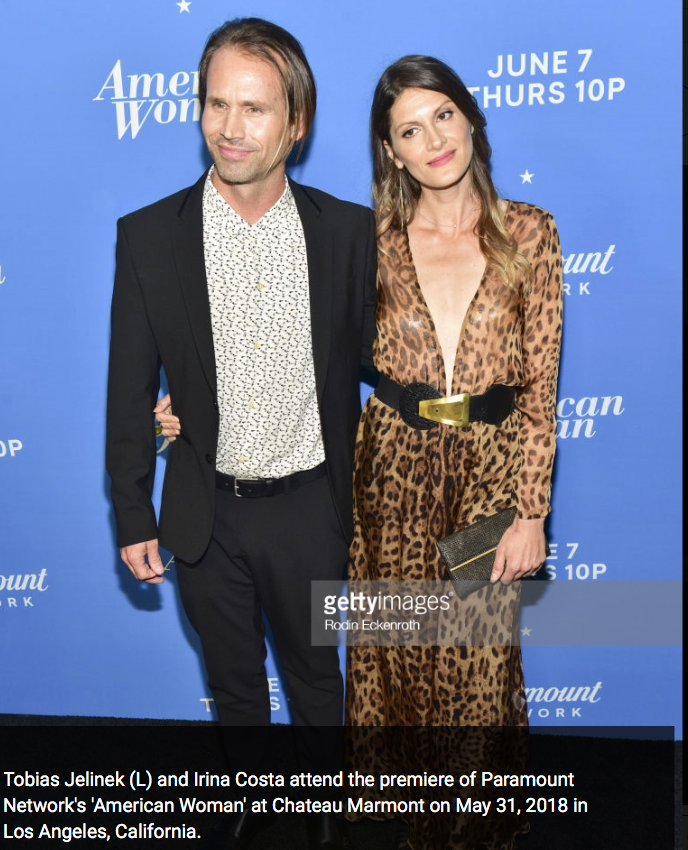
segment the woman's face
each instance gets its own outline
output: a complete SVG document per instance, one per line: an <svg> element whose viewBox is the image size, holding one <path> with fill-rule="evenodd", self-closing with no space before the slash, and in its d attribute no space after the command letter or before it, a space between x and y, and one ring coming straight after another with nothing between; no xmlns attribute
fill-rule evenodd
<svg viewBox="0 0 688 850"><path fill-rule="evenodd" d="M412 176L424 187L431 189L441 189L457 184L468 171L473 151L472 136L473 128L458 107L445 95L439 92L417 88L410 88L403 91L394 103L390 112L390 130L391 146L385 143L386 150L398 168L406 167Z"/></svg>

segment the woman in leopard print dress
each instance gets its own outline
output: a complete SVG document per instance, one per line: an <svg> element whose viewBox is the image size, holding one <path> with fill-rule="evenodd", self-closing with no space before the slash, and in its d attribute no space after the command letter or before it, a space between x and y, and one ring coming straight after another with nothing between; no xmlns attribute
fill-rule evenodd
<svg viewBox="0 0 688 850"><path fill-rule="evenodd" d="M408 426L399 412L372 395L365 405L357 437L355 477L355 532L349 564L349 581L445 579L435 540L513 504L518 515L498 546L491 585L454 605L453 617L490 638L481 645L350 646L348 650L346 710L351 763L361 772L399 774L482 771L522 772L527 714L520 650L512 638L517 627L519 580L537 571L545 560L544 520L550 509L551 474L555 447L555 404L562 321L562 269L558 235L552 215L537 206L499 199L489 176L490 147L485 132L485 118L461 80L443 63L430 57L407 56L385 70L374 95L371 118L379 253L376 360L378 373L404 386L417 381L434 386L444 397L463 392L481 394L496 384L515 388L515 408L499 426L473 421L467 429L441 423L424 430ZM407 846L419 850L512 848L515 834L528 830L527 822L514 812L488 818L478 815L402 815L410 830Z"/></svg>

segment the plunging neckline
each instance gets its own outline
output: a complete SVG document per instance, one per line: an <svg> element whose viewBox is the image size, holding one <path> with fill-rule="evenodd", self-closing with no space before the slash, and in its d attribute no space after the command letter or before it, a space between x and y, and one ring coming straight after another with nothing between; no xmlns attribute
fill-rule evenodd
<svg viewBox="0 0 688 850"><path fill-rule="evenodd" d="M402 232L413 275L413 279L422 305L426 313L439 357L440 365L440 377L443 381L446 397L454 391L454 380L458 357L467 320L474 303L488 275L488 264L486 260L479 280L474 293L469 302L463 318L454 355L453 369L451 377L451 387L448 381L444 352L441 346L432 313L429 307L422 289L411 249L408 231L406 227Z"/></svg>

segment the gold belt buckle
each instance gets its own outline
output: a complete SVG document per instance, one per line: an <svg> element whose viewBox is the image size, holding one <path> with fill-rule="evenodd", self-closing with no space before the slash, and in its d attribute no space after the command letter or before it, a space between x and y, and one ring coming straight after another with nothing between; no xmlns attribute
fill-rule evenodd
<svg viewBox="0 0 688 850"><path fill-rule="evenodd" d="M420 416L435 422L466 428L470 425L470 393L466 392L449 397L418 401L418 412Z"/></svg>

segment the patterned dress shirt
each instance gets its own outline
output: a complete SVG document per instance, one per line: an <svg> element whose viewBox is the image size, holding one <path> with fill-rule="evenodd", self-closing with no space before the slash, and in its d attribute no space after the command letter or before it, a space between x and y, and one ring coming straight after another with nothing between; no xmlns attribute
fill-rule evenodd
<svg viewBox="0 0 688 850"><path fill-rule="evenodd" d="M219 471L240 478L278 478L319 465L325 458L317 401L312 346L308 272L305 237L291 189L286 181L285 191L275 205L253 224L249 224L225 201L212 183L212 169L205 184L203 203L204 249L216 363L220 425L216 466Z"/></svg>

